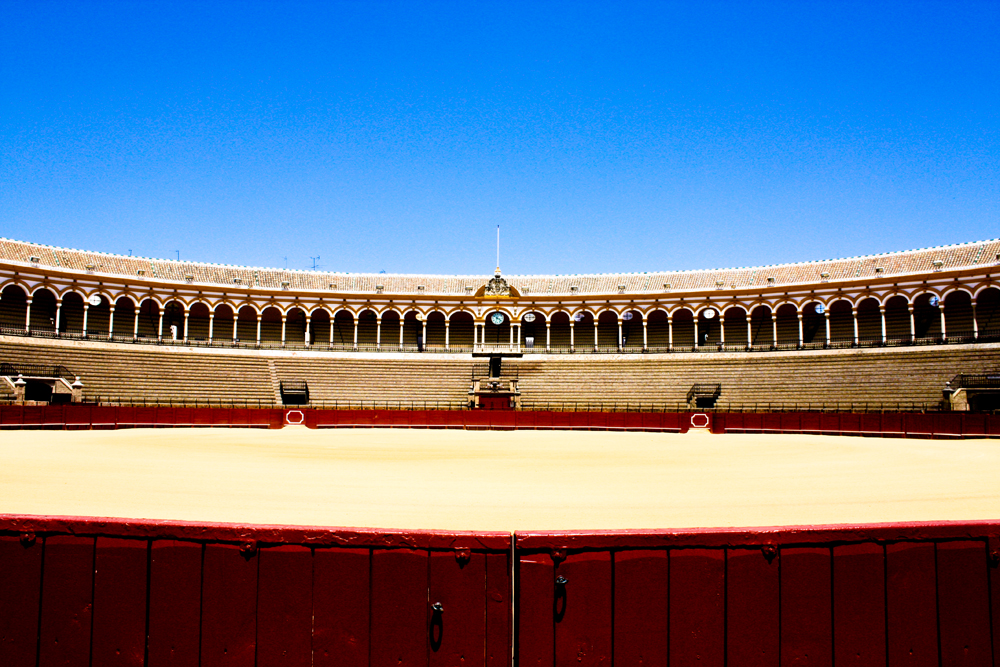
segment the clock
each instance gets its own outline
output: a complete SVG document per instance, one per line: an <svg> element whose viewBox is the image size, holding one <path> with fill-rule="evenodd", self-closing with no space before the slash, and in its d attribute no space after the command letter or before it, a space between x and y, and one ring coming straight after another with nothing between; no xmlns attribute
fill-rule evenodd
<svg viewBox="0 0 1000 667"><path fill-rule="evenodd" d="M497 312L491 315L491 321L497 326L501 325L504 321L504 316L501 312Z"/></svg>

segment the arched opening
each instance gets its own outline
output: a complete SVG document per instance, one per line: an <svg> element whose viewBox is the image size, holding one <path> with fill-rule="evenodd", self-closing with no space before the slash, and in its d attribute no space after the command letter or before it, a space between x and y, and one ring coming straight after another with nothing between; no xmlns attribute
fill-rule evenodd
<svg viewBox="0 0 1000 667"><path fill-rule="evenodd" d="M286 316L285 335L285 344L293 346L303 346L307 343L306 338L306 313L301 307L294 307L288 311Z"/></svg>
<svg viewBox="0 0 1000 667"><path fill-rule="evenodd" d="M229 340L233 341L238 338L238 334L235 328L236 320L234 310L227 304L221 304L216 307L215 312L212 335L213 340Z"/></svg>
<svg viewBox="0 0 1000 667"><path fill-rule="evenodd" d="M474 318L472 314L464 311L452 313L449 319L450 324L449 345L452 350L471 350L474 342Z"/></svg>
<svg viewBox="0 0 1000 667"><path fill-rule="evenodd" d="M27 295L19 285L7 285L0 294L0 322L4 329L8 329L14 332L23 332L27 325L26 317L27 311Z"/></svg>
<svg viewBox="0 0 1000 667"><path fill-rule="evenodd" d="M209 338L209 317L210 311L208 305L202 302L198 302L191 305L189 309L188 324L188 331L187 340L192 341L207 342Z"/></svg>
<svg viewBox="0 0 1000 667"><path fill-rule="evenodd" d="M976 311L979 339L990 341L1000 339L1000 289L990 287L978 293L976 300Z"/></svg>
<svg viewBox="0 0 1000 667"><path fill-rule="evenodd" d="M618 340L618 313L611 311L603 311L598 317L597 324L598 334L596 344L598 349L602 351L616 351L619 349Z"/></svg>
<svg viewBox="0 0 1000 667"><path fill-rule="evenodd" d="M416 350L422 348L422 314L417 311L411 310L405 313L402 320L403 334L403 349Z"/></svg>
<svg viewBox="0 0 1000 667"><path fill-rule="evenodd" d="M854 344L854 323L852 311L852 304L845 299L840 299L829 305L829 313L831 346L838 347L850 346Z"/></svg>
<svg viewBox="0 0 1000 667"><path fill-rule="evenodd" d="M867 297L860 302L857 307L858 333L859 344L866 345L880 344L882 340L881 329L881 314L879 308L879 301L874 297Z"/></svg>
<svg viewBox="0 0 1000 667"><path fill-rule="evenodd" d="M268 345L280 344L282 339L282 316L281 311L274 305L265 307L261 313L260 338L261 344Z"/></svg>
<svg viewBox="0 0 1000 667"><path fill-rule="evenodd" d="M898 344L909 342L911 338L909 314L909 301L902 295L894 295L887 300L885 304L886 336L888 341Z"/></svg>
<svg viewBox="0 0 1000 667"><path fill-rule="evenodd" d="M158 327L160 319L160 308L157 302L149 297L141 301L139 308L139 322L138 337L146 339L156 339L158 335ZM67 312L67 305L69 294L63 299L63 314Z"/></svg>
<svg viewBox="0 0 1000 667"><path fill-rule="evenodd" d="M694 316L692 311L687 308L681 308L674 312L672 319L673 345L675 348L686 349L694 349L695 345L695 337Z"/></svg>
<svg viewBox="0 0 1000 667"><path fill-rule="evenodd" d="M184 305L175 300L167 302L164 308L163 339L173 341L183 340L184 316Z"/></svg>
<svg viewBox="0 0 1000 667"><path fill-rule="evenodd" d="M647 345L649 350L655 350L660 351L669 349L669 330L667 314L664 310L655 310L647 315Z"/></svg>
<svg viewBox="0 0 1000 667"><path fill-rule="evenodd" d="M926 340L939 340L941 336L941 325L939 300L936 295L929 293L922 293L914 301L914 323L916 338Z"/></svg>
<svg viewBox="0 0 1000 667"><path fill-rule="evenodd" d="M550 343L548 350L565 352L570 350L570 314L564 311L557 311L551 315L548 333Z"/></svg>
<svg viewBox="0 0 1000 667"><path fill-rule="evenodd" d="M698 329L698 347L715 347L721 342L721 331L722 327L720 313L715 307L708 307L700 310L697 317Z"/></svg>
<svg viewBox="0 0 1000 667"><path fill-rule="evenodd" d="M54 333L55 329L55 320L57 305L57 301L55 295L48 288L40 288L34 292L32 300L31 313L31 330L35 332Z"/></svg>
<svg viewBox="0 0 1000 667"><path fill-rule="evenodd" d="M136 312L136 306L134 301L129 297L122 296L115 303L115 309L113 315L113 338L116 340L132 340L135 332Z"/></svg>
<svg viewBox="0 0 1000 667"><path fill-rule="evenodd" d="M824 345L826 340L825 323L825 318L823 312L823 305L818 302L809 302L803 306L803 320L802 324L803 334L803 344L813 347Z"/></svg>
<svg viewBox="0 0 1000 667"><path fill-rule="evenodd" d="M436 310L428 313L426 322L428 327L426 329L427 333L426 346L441 349L445 348L445 318L444 313Z"/></svg>
<svg viewBox="0 0 1000 667"><path fill-rule="evenodd" d="M366 309L359 313L358 318L358 333L357 344L359 348L368 349L375 349L379 335L378 328L378 318L376 313L370 309Z"/></svg>
<svg viewBox="0 0 1000 667"><path fill-rule="evenodd" d="M583 311L574 314L573 319L574 324L573 329L572 341L574 350L593 350L596 327L596 322L592 313Z"/></svg>
<svg viewBox="0 0 1000 667"><path fill-rule="evenodd" d="M629 351L641 351L643 349L643 322L642 313L637 310L629 310L622 314L622 349Z"/></svg>
<svg viewBox="0 0 1000 667"><path fill-rule="evenodd" d="M71 335L80 335L83 333L84 321L84 297L80 294L76 292L68 292L63 297L60 322L61 332Z"/></svg>
<svg viewBox="0 0 1000 667"><path fill-rule="evenodd" d="M401 345L401 320L398 312L390 309L382 313L381 336L381 345L382 349L391 348L399 348Z"/></svg>
<svg viewBox="0 0 1000 667"><path fill-rule="evenodd" d="M946 330L945 334L949 340L955 342L964 341L971 342L974 338L972 303L971 295L964 290L956 290L949 293L945 298L944 308Z"/></svg>
<svg viewBox="0 0 1000 667"><path fill-rule="evenodd" d="M237 311L237 321L236 326L237 330L236 343L242 345L255 345L257 340L257 312L251 305L244 305Z"/></svg>
<svg viewBox="0 0 1000 667"><path fill-rule="evenodd" d="M332 341L331 319L329 311L324 308L318 308L312 312L309 325L310 329L309 340L311 345L329 346Z"/></svg>
<svg viewBox="0 0 1000 667"><path fill-rule="evenodd" d="M795 305L789 303L785 303L778 307L775 312L777 319L777 347L786 348L793 348L797 347L799 342L798 319L798 311Z"/></svg>
<svg viewBox="0 0 1000 667"><path fill-rule="evenodd" d="M333 328L334 332L333 339L333 345L342 348L353 348L354 342L354 318L352 313L344 308L335 312Z"/></svg>
<svg viewBox="0 0 1000 667"><path fill-rule="evenodd" d="M90 297L87 303L87 322L86 331L88 337L107 337L109 332L110 322L110 302L106 296L97 294ZM90 303L91 299L97 303Z"/></svg>
<svg viewBox="0 0 1000 667"><path fill-rule="evenodd" d="M775 344L772 322L772 312L770 307L765 305L760 305L752 309L751 314L751 344L753 348L772 348Z"/></svg>
<svg viewBox="0 0 1000 667"><path fill-rule="evenodd" d="M498 345L509 344L512 339L510 323L510 317L505 313L498 310L487 314L485 322L483 344L488 345Z"/></svg>
<svg viewBox="0 0 1000 667"><path fill-rule="evenodd" d="M731 348L738 347L746 348L750 343L748 339L747 314L746 310L742 307L738 306L732 306L725 310L721 321L722 329L721 333L726 346Z"/></svg>
<svg viewBox="0 0 1000 667"><path fill-rule="evenodd" d="M522 314L519 323L521 330L522 346L528 350L545 350L546 319L543 313L536 311L529 311Z"/></svg>

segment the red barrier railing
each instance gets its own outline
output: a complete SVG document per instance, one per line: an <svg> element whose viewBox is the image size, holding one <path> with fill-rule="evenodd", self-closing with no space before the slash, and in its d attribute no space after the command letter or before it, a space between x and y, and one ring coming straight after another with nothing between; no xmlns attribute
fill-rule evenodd
<svg viewBox="0 0 1000 667"><path fill-rule="evenodd" d="M763 665L789 664L828 665L836 664L869 665L995 665L993 637L1000 637L999 523L946 523L838 527L699 530L686 532L518 533L517 664L539 666L578 664Z"/></svg>
<svg viewBox="0 0 1000 667"><path fill-rule="evenodd" d="M68 428L192 427L219 426L270 428L301 424L311 428L376 427L413 428L451 428L495 430L532 429L686 432L691 428L707 428L716 433L794 433L850 435L876 435L890 437L1000 437L1000 418L991 414L954 413L846 413L794 412L741 413L733 412L582 412L474 410L356 410L280 408L157 407L79 405L0 405L0 428Z"/></svg>
<svg viewBox="0 0 1000 667"><path fill-rule="evenodd" d="M0 665L227 665L268 666L431 664L509 665L511 637L510 533L496 533L357 530L267 527L98 519L0 516Z"/></svg>

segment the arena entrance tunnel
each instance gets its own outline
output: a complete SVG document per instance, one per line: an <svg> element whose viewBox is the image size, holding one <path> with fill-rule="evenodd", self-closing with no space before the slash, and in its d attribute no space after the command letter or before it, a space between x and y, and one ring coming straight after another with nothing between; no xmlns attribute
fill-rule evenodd
<svg viewBox="0 0 1000 667"><path fill-rule="evenodd" d="M335 665L685 665L833 664L834 656L847 656L849 664L994 665L993 638L1000 628L997 570L1000 523L944 523L720 530L502 533L360 530L16 516L0 516L0 661L5 665L279 665L283 667Z"/></svg>

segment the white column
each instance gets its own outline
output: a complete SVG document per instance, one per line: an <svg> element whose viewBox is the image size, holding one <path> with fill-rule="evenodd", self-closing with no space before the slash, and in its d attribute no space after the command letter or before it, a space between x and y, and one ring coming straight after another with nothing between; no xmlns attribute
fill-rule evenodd
<svg viewBox="0 0 1000 667"><path fill-rule="evenodd" d="M30 333L30 317L31 311L32 297L29 296L26 300L26 312L25 331Z"/></svg>
<svg viewBox="0 0 1000 667"><path fill-rule="evenodd" d="M381 323L382 321L380 316L376 320L376 348L380 350L381 348Z"/></svg>
<svg viewBox="0 0 1000 667"><path fill-rule="evenodd" d="M945 304L943 300L939 302L940 321L941 327L941 340L946 342L947 338L946 329L945 308Z"/></svg>
<svg viewBox="0 0 1000 667"><path fill-rule="evenodd" d="M885 314L885 309L884 305L880 305L879 307L881 322L881 336L882 342L884 345L887 341L886 321Z"/></svg>
<svg viewBox="0 0 1000 667"><path fill-rule="evenodd" d="M238 311L234 311L234 315L233 334L232 338L234 342L238 339Z"/></svg>
<svg viewBox="0 0 1000 667"><path fill-rule="evenodd" d="M114 318L115 306L113 302L109 306L109 326L108 339L111 340L113 339L113 332Z"/></svg>
<svg viewBox="0 0 1000 667"><path fill-rule="evenodd" d="M598 338L599 322L596 316L593 321L594 321L594 347L595 353L598 349Z"/></svg>
<svg viewBox="0 0 1000 667"><path fill-rule="evenodd" d="M306 314L305 319L304 341L304 345L308 347L311 343L310 338L311 314Z"/></svg>
<svg viewBox="0 0 1000 667"><path fill-rule="evenodd" d="M208 338L210 345L213 341L214 333L214 311L210 311L209 318L209 325Z"/></svg>
<svg viewBox="0 0 1000 667"><path fill-rule="evenodd" d="M328 346L332 347L334 340L334 333L335 335L334 327L335 319L333 315L331 315L330 322L329 342ZM401 336L401 346L402 344L402 334Z"/></svg>
<svg viewBox="0 0 1000 667"><path fill-rule="evenodd" d="M188 339L189 323L189 311L187 307L185 307L184 314L183 342L187 343Z"/></svg>
<svg viewBox="0 0 1000 667"><path fill-rule="evenodd" d="M719 313L720 333L720 344L725 346L725 335L724 318L724 314L720 309Z"/></svg>
<svg viewBox="0 0 1000 667"><path fill-rule="evenodd" d="M428 342L427 339L427 321L426 316L422 321L422 336L424 349L426 350Z"/></svg>
<svg viewBox="0 0 1000 667"><path fill-rule="evenodd" d="M162 342L163 318L163 310L161 307L159 310L159 316L157 337L159 342Z"/></svg>
<svg viewBox="0 0 1000 667"><path fill-rule="evenodd" d="M671 352L673 349L673 339L672 318L672 314L668 316L668 348Z"/></svg>
<svg viewBox="0 0 1000 667"><path fill-rule="evenodd" d="M854 345L857 345L859 341L859 329L857 317L857 309L852 307L853 330L854 334Z"/></svg>
<svg viewBox="0 0 1000 667"><path fill-rule="evenodd" d="M520 322L517 326L517 334L516 341L519 348L521 344L521 326Z"/></svg>
<svg viewBox="0 0 1000 667"><path fill-rule="evenodd" d="M700 346L698 323L699 317L696 313L693 318L694 330L694 344L695 348Z"/></svg>
<svg viewBox="0 0 1000 667"><path fill-rule="evenodd" d="M746 320L747 326L747 346L748 348L752 347L752 315L748 311Z"/></svg>
<svg viewBox="0 0 1000 667"><path fill-rule="evenodd" d="M140 310L139 305L136 305L134 313L134 318L133 339L137 341L138 335L138 331ZM56 318L57 328L58 330L59 316L59 312L57 309L57 316Z"/></svg>
<svg viewBox="0 0 1000 667"><path fill-rule="evenodd" d="M645 315L642 322L643 326L643 349L644 351L648 349L647 321Z"/></svg>
<svg viewBox="0 0 1000 667"><path fill-rule="evenodd" d="M354 324L353 329L353 349L357 351L358 343L358 319L355 317L353 321Z"/></svg>
<svg viewBox="0 0 1000 667"><path fill-rule="evenodd" d="M976 314L976 303L971 304L972 310L973 334L974 340L978 340L978 326Z"/></svg>
<svg viewBox="0 0 1000 667"><path fill-rule="evenodd" d="M803 313L800 311L797 312L798 326L798 346L799 348L803 347L804 343L803 318Z"/></svg>
<svg viewBox="0 0 1000 667"><path fill-rule="evenodd" d="M551 322L547 320L546 323L546 352L550 352L550 340Z"/></svg>
<svg viewBox="0 0 1000 667"><path fill-rule="evenodd" d="M55 328L56 336L59 336L60 327L61 323L61 311L62 301L60 298L57 302L57 306L55 318ZM136 310L136 328L138 324L138 310Z"/></svg>
<svg viewBox="0 0 1000 667"><path fill-rule="evenodd" d="M399 332L399 347L401 351L403 349L404 341L404 320L401 316L399 320L400 325Z"/></svg>
<svg viewBox="0 0 1000 667"><path fill-rule="evenodd" d="M912 303L908 303L908 308L910 324L911 342L915 342L915 326L914 307Z"/></svg>
<svg viewBox="0 0 1000 667"><path fill-rule="evenodd" d="M286 334L287 314L282 314L281 319L281 343L284 348L286 341Z"/></svg>
<svg viewBox="0 0 1000 667"><path fill-rule="evenodd" d="M514 324L512 319L509 324L509 346L513 348L514 340Z"/></svg>
<svg viewBox="0 0 1000 667"><path fill-rule="evenodd" d="M831 333L830 316L830 312L828 308L824 310L825 328L825 337L826 345L828 348L831 344Z"/></svg>
<svg viewBox="0 0 1000 667"><path fill-rule="evenodd" d="M89 304L85 301L83 304L83 337L86 338L89 336L87 334L88 322Z"/></svg>
<svg viewBox="0 0 1000 667"><path fill-rule="evenodd" d="M773 346L776 347L778 343L777 330L777 317L776 312L772 310L771 316L772 320L772 334Z"/></svg>
<svg viewBox="0 0 1000 667"><path fill-rule="evenodd" d="M623 345L623 321L619 315L618 322L618 342L617 346L619 351L622 351Z"/></svg>
<svg viewBox="0 0 1000 667"><path fill-rule="evenodd" d="M256 340L258 347L261 341L261 331L262 313L257 314L256 336Z"/></svg>
<svg viewBox="0 0 1000 667"><path fill-rule="evenodd" d="M575 328L574 326L575 322L572 316L569 323L570 329L570 348L571 352L575 351L574 334Z"/></svg>
<svg viewBox="0 0 1000 667"><path fill-rule="evenodd" d="M448 350L450 349L450 320L446 318L445 323L445 349Z"/></svg>

